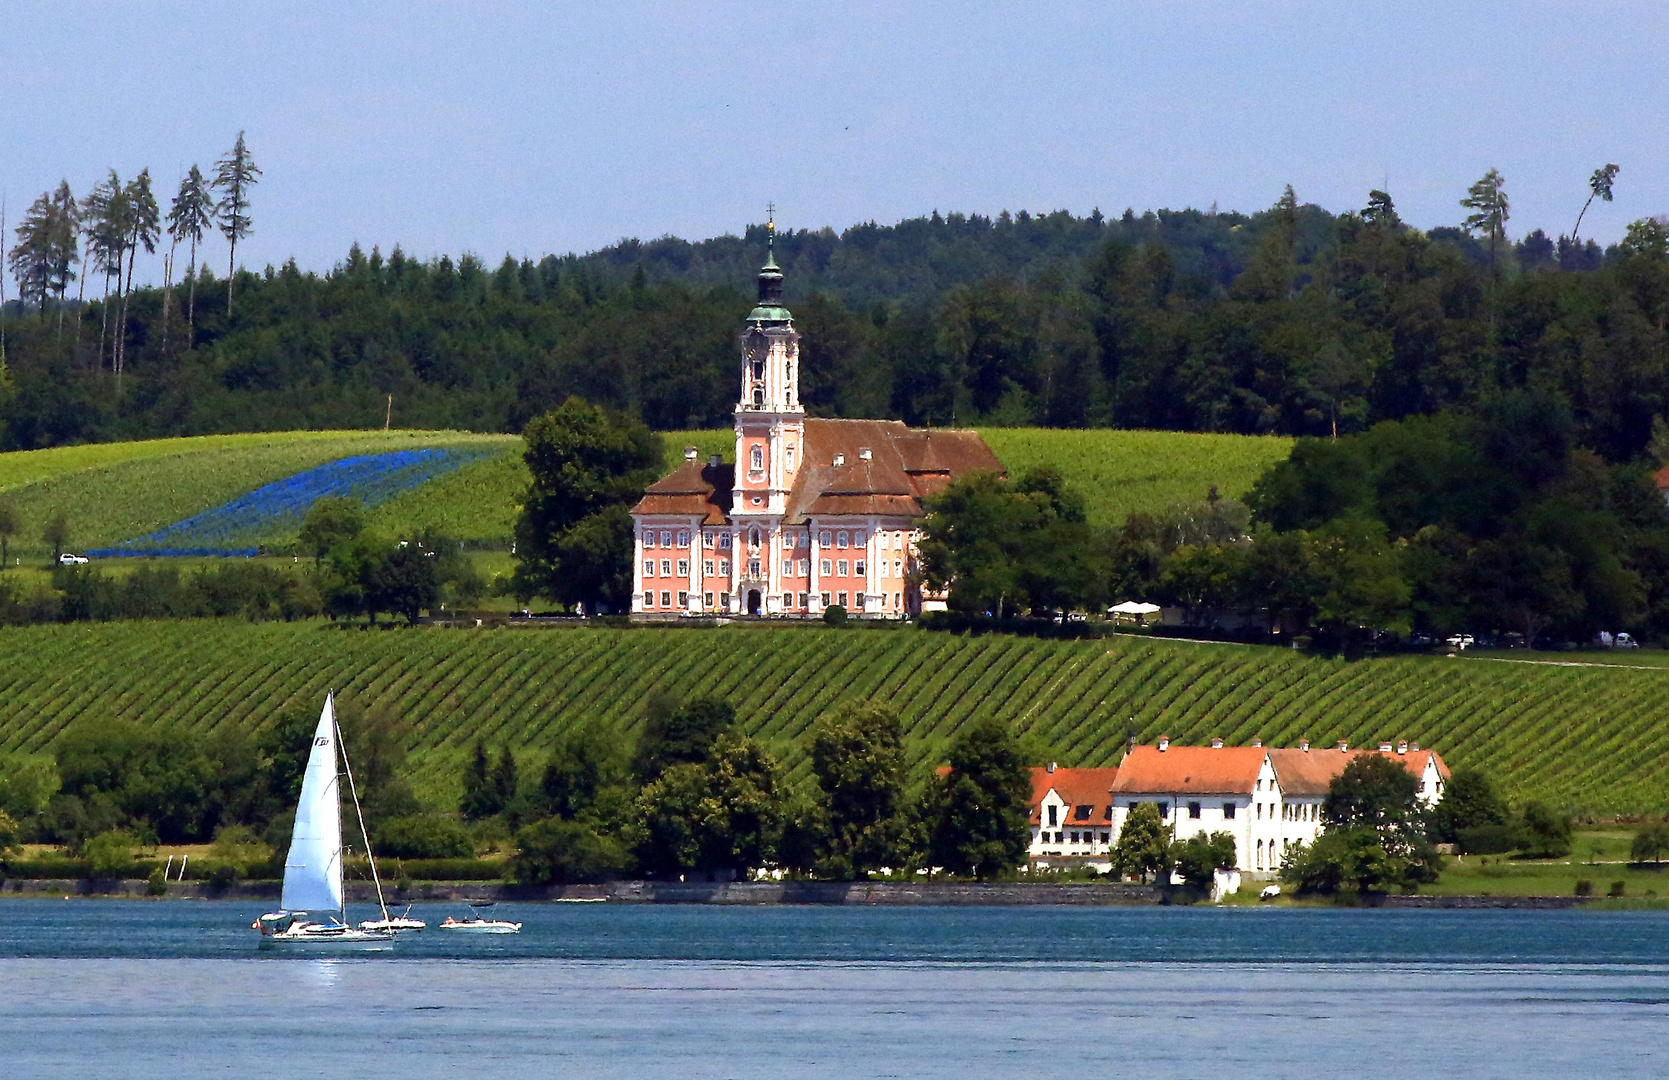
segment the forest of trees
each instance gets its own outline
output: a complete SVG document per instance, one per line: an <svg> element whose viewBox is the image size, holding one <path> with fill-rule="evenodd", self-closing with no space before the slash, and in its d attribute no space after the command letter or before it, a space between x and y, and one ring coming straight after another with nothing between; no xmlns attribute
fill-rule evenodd
<svg viewBox="0 0 1669 1080"><path fill-rule="evenodd" d="M804 345L803 400L816 415L899 417L914 424L1104 426L1321 435L1362 431L1378 421L1475 408L1508 390L1533 387L1570 404L1576 441L1615 463L1640 456L1656 416L1669 415L1669 225L1642 218L1612 247L1537 230L1511 241L1505 181L1492 170L1457 203L1459 224L1423 232L1402 223L1388 194L1372 192L1363 210L1335 216L1286 192L1272 208L1252 215L1186 210L1080 218L1066 213L939 216L778 236L777 250ZM399 425L512 431L575 394L666 429L727 424L736 391L734 339L764 247L763 228L698 243L628 241L589 255L488 263L470 254L424 261L358 244L325 275L287 264L217 279L199 245L222 233L227 266L235 266L234 241L250 231L249 187L259 175L241 139L207 178L194 169L164 216L144 174L130 182L112 176L80 202L66 185L37 201L9 253L26 293L5 307L0 445L13 449L92 440L266 429L374 426L392 394ZM188 262L176 283L170 257L162 289L132 284L134 253L160 246ZM1607 166L1571 202L1607 198L1617 170Z"/></svg>

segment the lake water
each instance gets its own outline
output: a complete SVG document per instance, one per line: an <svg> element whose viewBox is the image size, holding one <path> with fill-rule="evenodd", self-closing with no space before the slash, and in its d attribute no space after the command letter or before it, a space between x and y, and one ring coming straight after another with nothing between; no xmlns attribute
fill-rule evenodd
<svg viewBox="0 0 1669 1080"><path fill-rule="evenodd" d="M0 1068L13 1077L429 1077L1073 1077L1649 1077L1669 1076L1669 912L1522 912L1114 908L738 908L504 904L499 914L526 922L520 936L457 939L432 931L402 938L393 953L340 959L258 953L248 924L262 906L246 902L0 901ZM455 908L420 906L413 913L435 923Z"/></svg>

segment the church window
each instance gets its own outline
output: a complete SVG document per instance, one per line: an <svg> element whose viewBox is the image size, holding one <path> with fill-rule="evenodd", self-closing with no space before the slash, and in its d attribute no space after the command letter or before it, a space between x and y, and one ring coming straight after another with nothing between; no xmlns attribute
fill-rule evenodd
<svg viewBox="0 0 1669 1080"><path fill-rule="evenodd" d="M895 610L901 609L901 599L900 594L896 593L893 596L893 606Z"/></svg>
<svg viewBox="0 0 1669 1080"><path fill-rule="evenodd" d="M678 606L681 608L687 608L688 604L688 594L685 590L678 593Z"/></svg>
<svg viewBox="0 0 1669 1080"><path fill-rule="evenodd" d="M654 606L654 593L651 591L646 591L643 595L643 603L646 608Z"/></svg>
<svg viewBox="0 0 1669 1080"><path fill-rule="evenodd" d="M755 550L759 549L762 542L761 532L756 528L751 531L750 536L750 547Z"/></svg>
<svg viewBox="0 0 1669 1080"><path fill-rule="evenodd" d="M842 559L837 562L837 572L839 576L848 576L848 567L849 565L847 560Z"/></svg>
<svg viewBox="0 0 1669 1080"><path fill-rule="evenodd" d="M853 540L853 546L858 547L863 547L866 543L866 533L860 530L854 533Z"/></svg>
<svg viewBox="0 0 1669 1080"><path fill-rule="evenodd" d="M902 560L894 560L894 577L902 577Z"/></svg>
<svg viewBox="0 0 1669 1080"><path fill-rule="evenodd" d="M751 451L751 468L756 471L764 469L763 447L759 445L754 445Z"/></svg>
<svg viewBox="0 0 1669 1080"><path fill-rule="evenodd" d="M654 576L654 568L655 564L653 559L643 560L643 576Z"/></svg>
<svg viewBox="0 0 1669 1080"><path fill-rule="evenodd" d="M798 565L798 572L800 576L805 576L809 574L809 560L801 559Z"/></svg>
<svg viewBox="0 0 1669 1080"><path fill-rule="evenodd" d="M785 467L791 471L794 467L794 446L790 443L785 449Z"/></svg>
<svg viewBox="0 0 1669 1080"><path fill-rule="evenodd" d="M827 530L821 530L819 537L819 541L820 545L826 547L831 545L831 533Z"/></svg>
<svg viewBox="0 0 1669 1080"><path fill-rule="evenodd" d="M849 534L845 531L841 531L837 533L837 540L836 545L839 549L848 547Z"/></svg>
<svg viewBox="0 0 1669 1080"><path fill-rule="evenodd" d="M808 606L808 594L803 592L798 594L798 605L802 610Z"/></svg>
<svg viewBox="0 0 1669 1080"><path fill-rule="evenodd" d="M732 546L732 538L730 534L726 533L719 536L718 547L723 550L729 550Z"/></svg>
<svg viewBox="0 0 1669 1080"><path fill-rule="evenodd" d="M714 548L715 544L715 536L711 532L703 534L703 543L706 548L710 550Z"/></svg>
<svg viewBox="0 0 1669 1080"><path fill-rule="evenodd" d="M793 576L794 570L794 564L793 560L784 560L782 564L782 572L785 577L789 577Z"/></svg>
<svg viewBox="0 0 1669 1080"><path fill-rule="evenodd" d="M728 611L730 608L731 597L728 592L720 595L720 602L721 610Z"/></svg>
<svg viewBox="0 0 1669 1080"><path fill-rule="evenodd" d="M660 546L665 547L671 547L673 543L671 539L672 535L670 531L662 531L660 534Z"/></svg>
<svg viewBox="0 0 1669 1080"><path fill-rule="evenodd" d="M827 559L822 559L820 562L820 573L826 576L832 574L831 561Z"/></svg>
<svg viewBox="0 0 1669 1080"><path fill-rule="evenodd" d="M865 593L859 592L854 595L854 605L855 609L860 611L864 610L865 600Z"/></svg>
<svg viewBox="0 0 1669 1080"><path fill-rule="evenodd" d="M784 593L782 597L783 606L786 609L793 607L793 593Z"/></svg>
<svg viewBox="0 0 1669 1080"><path fill-rule="evenodd" d="M678 576L682 578L687 578L689 573L689 564L688 560L678 560Z"/></svg>
<svg viewBox="0 0 1669 1080"><path fill-rule="evenodd" d="M706 576L712 576L715 572L713 560L709 559L703 561L703 574Z"/></svg>
<svg viewBox="0 0 1669 1080"><path fill-rule="evenodd" d="M826 607L830 605L830 594L827 592L823 592L819 594L819 601L821 606Z"/></svg>
<svg viewBox="0 0 1669 1080"><path fill-rule="evenodd" d="M854 574L861 576L867 573L865 560L856 560L854 568Z"/></svg>
<svg viewBox="0 0 1669 1080"><path fill-rule="evenodd" d="M682 530L678 532L677 545L680 547L690 547L690 533L686 530Z"/></svg>
<svg viewBox="0 0 1669 1080"><path fill-rule="evenodd" d="M781 537L781 546L786 549L793 549L795 541L793 534L784 532Z"/></svg>
<svg viewBox="0 0 1669 1080"><path fill-rule="evenodd" d="M661 606L666 607L671 607L671 594L668 590L661 592Z"/></svg>
<svg viewBox="0 0 1669 1080"><path fill-rule="evenodd" d="M714 595L711 591L704 594L704 606L708 611L712 610L714 603Z"/></svg>
<svg viewBox="0 0 1669 1080"><path fill-rule="evenodd" d="M748 562L748 573L749 577L757 579L761 575L760 564L759 560L755 559Z"/></svg>
<svg viewBox="0 0 1669 1080"><path fill-rule="evenodd" d="M719 559L720 567L720 574L728 576L731 571L729 559Z"/></svg>
<svg viewBox="0 0 1669 1080"><path fill-rule="evenodd" d="M848 607L848 593L844 592L840 592L838 595L838 604L842 607Z"/></svg>
<svg viewBox="0 0 1669 1080"><path fill-rule="evenodd" d="M661 576L671 576L671 560L662 559L660 564L661 570Z"/></svg>
<svg viewBox="0 0 1669 1080"><path fill-rule="evenodd" d="M753 392L753 404L757 407L762 407L764 403L763 399L764 395L763 389L756 387Z"/></svg>

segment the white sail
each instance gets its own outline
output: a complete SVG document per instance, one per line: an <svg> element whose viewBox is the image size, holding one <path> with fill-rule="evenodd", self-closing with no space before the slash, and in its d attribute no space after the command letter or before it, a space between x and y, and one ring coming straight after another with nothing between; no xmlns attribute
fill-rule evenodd
<svg viewBox="0 0 1669 1080"><path fill-rule="evenodd" d="M343 904L342 851L335 720L333 698L327 697L313 740L303 782L284 873L281 906L286 911L341 911Z"/></svg>

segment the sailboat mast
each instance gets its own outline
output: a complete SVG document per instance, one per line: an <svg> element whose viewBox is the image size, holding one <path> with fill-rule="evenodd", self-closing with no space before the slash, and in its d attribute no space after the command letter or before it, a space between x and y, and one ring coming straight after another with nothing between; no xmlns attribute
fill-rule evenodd
<svg viewBox="0 0 1669 1080"><path fill-rule="evenodd" d="M333 706L332 711L332 720L336 727L337 744L341 749L342 762L349 782L350 790L377 894L380 912L385 921L390 918L381 887L374 854L371 848L353 776L341 730L335 719L335 711ZM344 908L342 921L346 922ZM333 690L331 696L333 703Z"/></svg>

